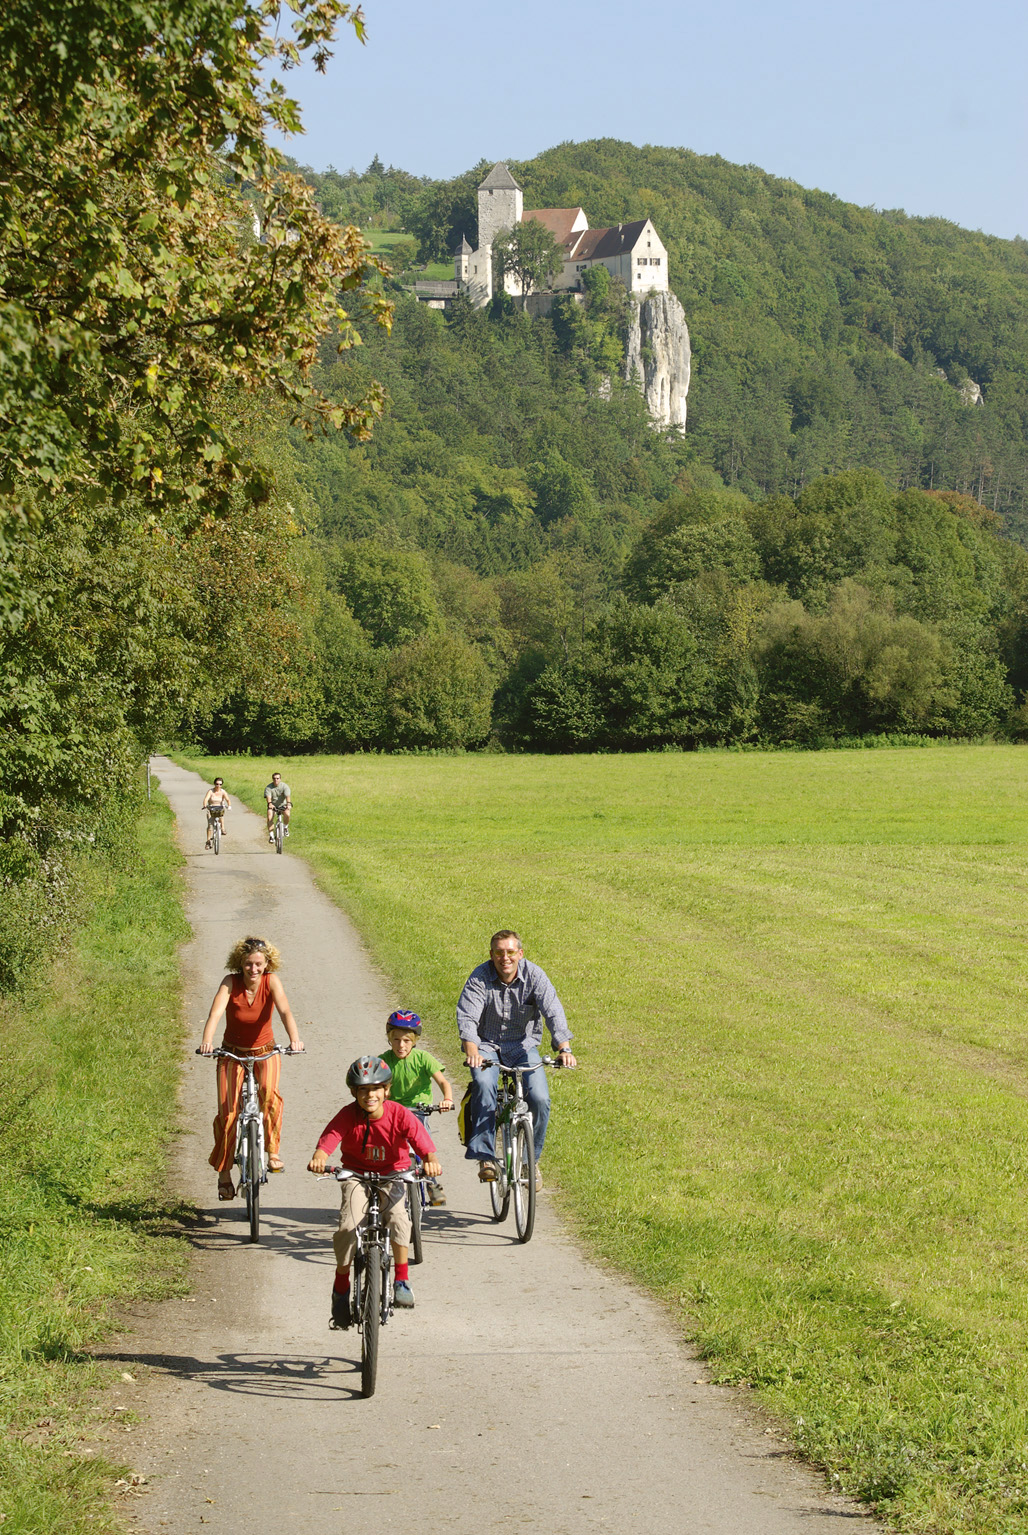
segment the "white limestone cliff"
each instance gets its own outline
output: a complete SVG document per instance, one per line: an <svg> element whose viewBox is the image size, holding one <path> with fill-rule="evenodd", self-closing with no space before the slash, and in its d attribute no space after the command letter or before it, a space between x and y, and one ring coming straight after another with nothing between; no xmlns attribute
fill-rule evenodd
<svg viewBox="0 0 1028 1535"><path fill-rule="evenodd" d="M652 294L632 309L625 363L625 378L639 380L650 415L658 425L685 427L691 367L690 337L683 308L675 295L667 291Z"/></svg>

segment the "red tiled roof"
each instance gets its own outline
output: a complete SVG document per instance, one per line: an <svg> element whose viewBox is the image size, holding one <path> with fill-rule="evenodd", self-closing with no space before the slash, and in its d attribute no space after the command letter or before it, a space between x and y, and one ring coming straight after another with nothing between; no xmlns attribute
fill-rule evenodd
<svg viewBox="0 0 1028 1535"><path fill-rule="evenodd" d="M549 208L530 210L525 210L522 215L522 223L531 219L542 223L558 243L566 245L574 236L573 226L580 215L584 215L584 210L580 208Z"/></svg>

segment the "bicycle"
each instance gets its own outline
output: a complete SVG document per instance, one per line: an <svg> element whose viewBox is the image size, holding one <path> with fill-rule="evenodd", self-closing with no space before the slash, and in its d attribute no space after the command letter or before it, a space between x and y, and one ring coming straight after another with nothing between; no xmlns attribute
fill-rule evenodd
<svg viewBox="0 0 1028 1535"><path fill-rule="evenodd" d="M273 821L272 832L276 853L282 855L286 823L284 819L284 813L282 809L276 808Z"/></svg>
<svg viewBox="0 0 1028 1535"><path fill-rule="evenodd" d="M430 1207L426 1187L426 1181L421 1170L421 1159L412 1150L410 1170L413 1175L413 1182L404 1192L411 1223L410 1260L412 1264L417 1265L423 1261L422 1226L422 1215L424 1210ZM442 1104L420 1105L415 1109L410 1110L419 1117L442 1112ZM414 1187L415 1182L417 1186L416 1193Z"/></svg>
<svg viewBox="0 0 1028 1535"><path fill-rule="evenodd" d="M259 1242L259 1219L260 1187L268 1181L268 1161L265 1151L264 1122L254 1070L255 1063L279 1055L287 1056L304 1052L276 1046L261 1056L241 1056L222 1048L216 1048L210 1054L215 1059L223 1057L233 1060L244 1067L244 1077L240 1087L239 1110L237 1120L235 1162L240 1171L239 1187L244 1191L251 1243ZM196 1055L205 1053L197 1049Z"/></svg>
<svg viewBox="0 0 1028 1535"><path fill-rule="evenodd" d="M207 806L209 840L216 857L220 852L220 847L222 832L222 819L225 807L221 805L213 805Z"/></svg>
<svg viewBox="0 0 1028 1535"><path fill-rule="evenodd" d="M536 1065L513 1067L499 1062L496 1117L496 1153L497 1177L489 1186L493 1218L496 1223L505 1221L513 1199L517 1240L523 1244L529 1241L533 1233L536 1207L536 1177L533 1124L530 1109L524 1094L522 1078L533 1071L557 1066L552 1057L546 1056Z"/></svg>
<svg viewBox="0 0 1028 1535"><path fill-rule="evenodd" d="M409 1185L417 1181L410 1171L383 1173L360 1172L335 1166L319 1176L332 1176L340 1183L355 1179L362 1183L368 1195L367 1210L356 1228L356 1250L353 1261L350 1292L350 1325L356 1325L361 1335L361 1395L367 1399L374 1395L377 1376L379 1332L393 1313L393 1294L389 1278L392 1260L392 1252L383 1205L383 1193L396 1181Z"/></svg>

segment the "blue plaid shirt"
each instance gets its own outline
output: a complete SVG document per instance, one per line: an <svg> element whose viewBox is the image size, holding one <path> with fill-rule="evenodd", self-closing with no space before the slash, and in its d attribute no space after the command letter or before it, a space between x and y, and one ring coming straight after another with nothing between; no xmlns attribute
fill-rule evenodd
<svg viewBox="0 0 1028 1535"><path fill-rule="evenodd" d="M500 980L491 959L477 967L468 978L457 1005L457 1018L460 1040L481 1044L498 1044L512 1042L541 1045L544 1016L555 1048L570 1041L571 1035L562 1005L551 982L540 967L522 958L515 979L507 985Z"/></svg>

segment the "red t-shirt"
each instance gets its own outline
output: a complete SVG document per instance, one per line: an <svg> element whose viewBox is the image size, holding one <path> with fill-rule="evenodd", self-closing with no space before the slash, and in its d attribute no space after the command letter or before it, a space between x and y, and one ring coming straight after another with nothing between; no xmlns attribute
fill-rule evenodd
<svg viewBox="0 0 1028 1535"><path fill-rule="evenodd" d="M317 1143L317 1149L329 1155L339 1146L341 1164L353 1170L383 1173L406 1170L410 1164L409 1145L424 1159L434 1155L435 1147L421 1121L405 1107L386 1099L381 1119L369 1120L356 1102L346 1105L327 1125Z"/></svg>

